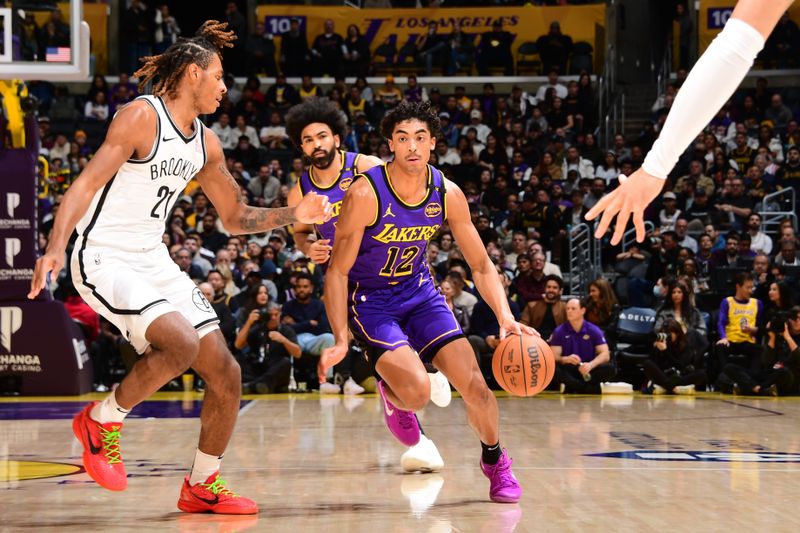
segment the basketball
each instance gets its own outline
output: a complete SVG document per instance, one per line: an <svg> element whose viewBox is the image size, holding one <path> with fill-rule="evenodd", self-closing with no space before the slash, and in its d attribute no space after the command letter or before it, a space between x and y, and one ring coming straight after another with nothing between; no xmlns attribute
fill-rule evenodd
<svg viewBox="0 0 800 533"><path fill-rule="evenodd" d="M510 335L500 342L493 354L492 368L495 379L502 388L514 396L527 397L533 396L544 390L553 378L555 370L555 358L549 345L539 336L522 334L524 335Z"/></svg>

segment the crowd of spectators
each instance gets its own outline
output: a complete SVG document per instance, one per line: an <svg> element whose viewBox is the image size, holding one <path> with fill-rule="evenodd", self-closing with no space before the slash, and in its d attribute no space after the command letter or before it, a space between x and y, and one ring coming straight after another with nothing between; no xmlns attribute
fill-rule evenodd
<svg viewBox="0 0 800 533"><path fill-rule="evenodd" d="M645 214L654 227L643 244L621 249L601 240L603 276L584 290L566 276L571 229L584 222L583 214L616 184L618 174L631 175L651 147L685 75L684 70L653 106L653 119L635 136L616 135L608 151L598 146L595 88L587 72L564 83L555 64L542 85L519 84L503 95L489 82L475 95L458 85L451 93L424 84L411 74L403 85L391 75L372 87L362 75L351 86L341 77L324 89L307 74L294 86L280 73L266 85L253 75L242 85L226 75L228 92L216 113L202 118L221 140L229 170L252 205L281 207L306 165L287 137L283 116L289 107L308 98L323 97L337 103L347 124L342 148L391 160L391 151L376 127L384 113L403 100L426 100L437 109L442 126L431 161L464 190L478 232L505 285L514 315L557 339L564 336L563 328L585 329L584 320L597 328L581 354L563 353L562 364L578 366L578 372L558 372L565 391L595 391L615 362L617 319L621 308L633 306L657 308L651 361L638 383L653 391L680 392L705 386L751 393L796 393L796 337L800 329L793 303L795 289L780 288L798 278L796 223L790 213L778 232L764 233L761 212L791 211L795 206L782 200L762 205L765 195L794 185L800 177L796 99L791 90L774 90L761 78L753 90L741 90L686 150L668 181L663 195ZM314 387L315 356L330 343L330 331L320 301L324 291L320 269L295 248L291 228L245 237L228 236L206 196L192 184L179 200L165 229L164 241L177 265L202 286L222 320L222 330L245 370L245 388L254 391L281 390L288 386L288 368L293 367L298 381ZM82 169L100 144L108 116L139 93L124 73L113 87L98 75L84 96L45 83L31 84L31 91L41 97L40 131L51 174L42 184L40 245L45 246L62 191ZM477 293L464 257L445 225L430 243L428 259L490 382L490 355L498 340L497 321ZM110 387L116 380L112 360L126 360L123 338L102 320L93 337L98 387ZM335 388L350 375L366 375L355 352L332 380ZM781 309L785 330L777 331L771 308ZM753 318L745 324L736 313L742 305ZM576 302L562 301L568 296L583 296ZM741 273L752 273L752 279L736 278Z"/></svg>
<svg viewBox="0 0 800 533"><path fill-rule="evenodd" d="M232 48L224 50L223 57L227 70L236 76L259 75L274 77L279 71L290 77L299 77L309 73L315 76L367 76L377 74L375 59L381 56L385 60L382 67L389 70L400 68L427 75L438 73L449 75L456 73L469 74L474 70L481 75L499 74L512 75L518 72L511 46L516 37L504 28L502 18L495 19L490 29L479 32L464 32L457 21L448 28L439 28L436 21L430 19L423 35L401 46L390 40L370 50L370 44L357 25L351 24L346 28L336 28L333 20L325 20L323 32L318 35L308 35L300 18L291 18L288 31L278 35L272 33L262 21L255 22L250 33L246 15L239 10L236 2L226 2L224 19L237 37ZM160 53L177 41L183 30L165 2L150 5L142 0L133 0L120 17L120 38L122 45L119 59L120 71L134 73L140 65L139 58ZM53 10L46 23L39 26L31 12L15 19L16 57L23 60L45 60L49 48L70 46L70 30L59 10ZM562 34L558 21L552 23L549 31L534 41L544 72L555 67L565 74L568 68L577 73L578 67L569 65L573 47L572 37Z"/></svg>

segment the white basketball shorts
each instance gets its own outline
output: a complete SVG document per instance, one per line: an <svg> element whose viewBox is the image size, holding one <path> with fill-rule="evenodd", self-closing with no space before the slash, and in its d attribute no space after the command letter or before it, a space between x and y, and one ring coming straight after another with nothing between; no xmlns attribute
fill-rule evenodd
<svg viewBox="0 0 800 533"><path fill-rule="evenodd" d="M117 327L139 353L143 354L150 344L146 337L147 329L156 318L173 311L181 313L197 331L200 338L218 328L219 320L211 305L191 279L172 260L165 246L160 246L150 251L136 253L86 244L79 238L71 257L71 272L75 287L89 306Z"/></svg>

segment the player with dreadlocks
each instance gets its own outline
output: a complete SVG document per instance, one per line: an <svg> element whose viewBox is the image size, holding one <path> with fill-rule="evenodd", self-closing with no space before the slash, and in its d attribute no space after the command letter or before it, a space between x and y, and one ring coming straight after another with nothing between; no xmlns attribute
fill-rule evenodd
<svg viewBox="0 0 800 533"><path fill-rule="evenodd" d="M214 113L226 91L220 54L235 39L224 23L206 21L193 38L178 41L160 55L142 58L144 66L134 74L140 78L140 89L153 80L155 94L140 97L121 109L112 120L104 143L64 197L46 254L37 261L28 298L35 298L45 286L48 273L61 271L68 241L74 229L79 233L69 263L74 285L90 306L116 326L142 356L116 390L101 402L89 404L73 419L73 431L84 447L83 464L88 474L100 485L111 490L125 490L128 482L120 451L120 433L124 419L131 409L178 375L192 367L206 383L199 441L190 476L185 478L177 507L183 511L254 515L258 509L254 501L234 494L219 475L220 464L234 427L240 403L241 383L239 366L227 348L212 307L192 281L173 262L161 238L172 207L190 179L196 176L204 191L215 206L226 229L233 234L260 233L295 222L322 223L331 216L327 197L310 193L294 207L267 209L248 206L237 182L228 171L219 139L199 121L198 115ZM165 444L178 437L165 434L161 439Z"/></svg>

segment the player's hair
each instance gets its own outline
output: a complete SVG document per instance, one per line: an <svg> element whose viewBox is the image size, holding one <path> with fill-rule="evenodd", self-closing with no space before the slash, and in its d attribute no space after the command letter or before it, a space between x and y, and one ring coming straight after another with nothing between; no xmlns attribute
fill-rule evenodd
<svg viewBox="0 0 800 533"><path fill-rule="evenodd" d="M426 123L432 137L437 137L440 129L440 120L436 111L429 102L411 102L404 100L394 109L386 114L381 123L381 133L386 139L390 139L395 127L401 122L415 119Z"/></svg>
<svg viewBox="0 0 800 533"><path fill-rule="evenodd" d="M303 129L312 123L321 123L326 125L330 128L333 135L338 135L342 140L345 132L345 119L340 111L333 102L326 98L314 97L292 107L286 114L285 118L287 135L299 150L302 144L301 136Z"/></svg>
<svg viewBox="0 0 800 533"><path fill-rule="evenodd" d="M174 94L177 88L177 81L181 79L188 65L193 63L204 69L208 68L213 55L221 56L222 50L227 47L233 47L233 42L236 38L234 31L227 31L227 22L219 22L215 20L207 20L197 31L194 37L188 38L181 38L160 55L148 56L139 59L144 64L132 75L139 78L138 90L143 93L147 83L157 78L153 87L153 94L157 96Z"/></svg>

